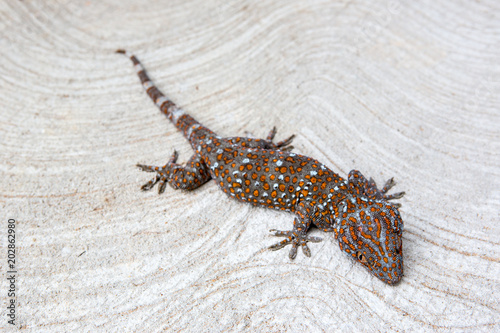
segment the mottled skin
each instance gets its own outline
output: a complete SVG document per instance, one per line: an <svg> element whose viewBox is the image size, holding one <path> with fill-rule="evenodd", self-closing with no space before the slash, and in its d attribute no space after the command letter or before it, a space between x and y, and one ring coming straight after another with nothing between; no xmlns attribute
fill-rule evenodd
<svg viewBox="0 0 500 333"><path fill-rule="evenodd" d="M176 189L194 190L211 179L229 196L256 206L263 206L291 212L296 215L291 231L270 230L276 236L286 237L283 241L270 247L274 251L291 243L290 259L295 258L299 245L306 256L311 256L306 242L320 242L320 238L306 235L312 223L324 232L333 232L339 243L340 249L369 269L372 274L388 284L396 284L403 276L402 239L403 223L398 210L399 204L389 204L388 200L403 197L403 192L391 195L385 194L395 184L391 178L380 191L372 179L368 180L358 171L352 169L347 181L315 159L289 152L293 136L281 142L272 143L276 132L274 128L265 140L240 137L222 138L199 123L162 94L151 81L137 58L125 51L118 49L118 53L126 54L133 62L144 89L160 109L187 138L195 152L185 166L176 163L177 155L176 151L164 167L138 165L142 170L156 173L155 177L141 188L148 191L159 182L159 193L163 193L167 182Z"/></svg>

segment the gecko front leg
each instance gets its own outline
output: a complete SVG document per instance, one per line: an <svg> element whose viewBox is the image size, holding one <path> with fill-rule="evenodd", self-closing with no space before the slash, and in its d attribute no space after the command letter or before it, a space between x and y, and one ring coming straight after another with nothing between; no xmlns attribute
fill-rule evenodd
<svg viewBox="0 0 500 333"><path fill-rule="evenodd" d="M348 177L349 183L354 188L359 192L367 196L372 199L376 199L391 200L398 199L404 196L406 192L400 192L392 194L386 194L396 184L393 178L390 178L385 184L382 189L378 189L378 188L374 180L371 177L368 181L358 170L351 170ZM397 208L402 205L398 203L393 203L392 205Z"/></svg>
<svg viewBox="0 0 500 333"><path fill-rule="evenodd" d="M293 245L289 253L290 260L296 257L298 245L302 248L303 253L308 257L312 256L311 255L311 251L307 245L307 242L318 242L322 241L322 238L314 236L308 236L307 232L312 222L310 218L298 211L299 217L294 218L293 229L289 231L283 231L272 229L269 231L275 236L286 238L280 242L273 245L268 248L274 250L280 249L289 244Z"/></svg>

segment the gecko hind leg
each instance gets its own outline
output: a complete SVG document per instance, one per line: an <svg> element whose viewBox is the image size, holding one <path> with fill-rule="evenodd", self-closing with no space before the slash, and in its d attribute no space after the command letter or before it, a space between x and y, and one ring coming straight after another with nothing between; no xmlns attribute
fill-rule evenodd
<svg viewBox="0 0 500 333"><path fill-rule="evenodd" d="M292 150L294 147L290 145L295 135L291 136L285 140L275 143L272 141L276 134L276 127L273 127L266 139L253 138L243 137L232 137L226 138L231 144L243 147L244 148L259 148L264 149L285 151Z"/></svg>
<svg viewBox="0 0 500 333"><path fill-rule="evenodd" d="M177 151L174 150L172 155L167 164L162 167L148 165L138 164L137 165L142 171L151 172L156 172L156 176L140 188L144 191L148 191L152 189L155 184L159 182L159 194L163 193L165 189L165 185L170 173L171 164L172 166L176 162L178 155Z"/></svg>
<svg viewBox="0 0 500 333"><path fill-rule="evenodd" d="M211 177L208 168L202 158L196 154L192 156L185 166L176 163L178 154L175 150L167 164L162 167L137 164L138 167L147 172L156 172L156 176L141 187L142 190L147 191L153 188L156 183L159 183L158 193L164 193L167 181L174 189L194 190L199 187L211 179Z"/></svg>

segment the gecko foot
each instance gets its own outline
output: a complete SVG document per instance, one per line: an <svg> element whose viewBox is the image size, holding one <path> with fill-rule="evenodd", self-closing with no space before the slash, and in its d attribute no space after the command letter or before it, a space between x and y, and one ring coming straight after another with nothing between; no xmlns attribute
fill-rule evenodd
<svg viewBox="0 0 500 333"><path fill-rule="evenodd" d="M386 194L396 183L394 180L394 178L390 178L381 190L381 191L384 195L386 200L398 199L404 196L405 194L405 192L400 192L389 195L386 195ZM373 179L369 179L371 180L369 181L374 183Z"/></svg>
<svg viewBox="0 0 500 333"><path fill-rule="evenodd" d="M398 199L402 198L405 194L405 192L400 192L392 194L387 194L387 193L390 189L396 185L394 178L390 178L385 184L382 189L379 190L375 182L372 178L370 178L367 183L366 188L367 186L367 192L371 195L376 197L380 197L386 200L391 200ZM397 208L398 208L402 205L398 203L397 203L392 204Z"/></svg>
<svg viewBox="0 0 500 333"><path fill-rule="evenodd" d="M296 230L286 231L280 231L275 229L271 229L270 232L275 236L282 237L286 238L280 242L273 245L268 248L274 251L280 249L289 244L293 245L289 253L290 259L294 259L297 254L297 249L299 245L301 246L303 253L308 257L312 256L309 247L307 246L307 242L318 242L322 241L322 238L313 236L308 236L305 232Z"/></svg>
<svg viewBox="0 0 500 333"><path fill-rule="evenodd" d="M291 144L291 143L295 137L295 135L294 134L285 140L280 141L273 145L277 148L282 151L286 151L291 150L294 148ZM270 142L272 143L272 141L276 135L277 131L276 127L273 127L266 139Z"/></svg>
<svg viewBox="0 0 500 333"><path fill-rule="evenodd" d="M158 191L160 195L162 193L165 191L166 185L170 172L170 166L176 162L178 154L174 149L174 152L169 160L167 164L162 167L139 164L136 165L143 171L150 172L154 172L156 173L155 177L141 187L142 191L148 191L152 189L156 183L159 183Z"/></svg>
<svg viewBox="0 0 500 333"><path fill-rule="evenodd" d="M378 188L374 180L371 177L368 181L358 170L352 170L349 174L349 183L363 193L369 197L374 199L391 200L398 199L404 196L406 192L400 192L392 194L387 194L388 191L395 186L396 183L393 178L390 178L380 190ZM392 205L397 208L398 208L402 205L398 203L393 203Z"/></svg>

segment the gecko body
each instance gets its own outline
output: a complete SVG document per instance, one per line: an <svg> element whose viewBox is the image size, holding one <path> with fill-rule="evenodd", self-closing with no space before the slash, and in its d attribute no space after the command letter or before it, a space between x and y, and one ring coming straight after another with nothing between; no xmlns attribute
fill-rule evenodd
<svg viewBox="0 0 500 333"><path fill-rule="evenodd" d="M155 177L143 186L142 190L149 190L158 183L159 193L163 193L168 182L174 189L194 190L211 179L232 198L255 205L287 211L295 214L292 231L271 230L274 236L284 236L284 240L270 247L274 251L291 243L290 258L294 259L300 246L306 256L311 255L307 242L319 242L322 238L306 235L312 224L326 232L334 232L341 250L362 264L374 275L388 284L396 284L403 277L403 265L402 242L403 223L398 210L400 204L390 204L388 200L401 198L405 192L388 195L388 190L395 184L391 178L380 190L372 179L367 180L358 170L352 170L346 180L315 159L290 152L293 135L287 139L276 143L272 142L277 130L272 129L266 139L235 137L223 138L201 124L165 96L152 82L138 59L133 55L123 50L117 50L130 58L145 90L151 99L181 132L191 145L195 153L185 165L176 164L177 156L175 150L168 163L161 167L137 164L142 170L155 173Z"/></svg>

